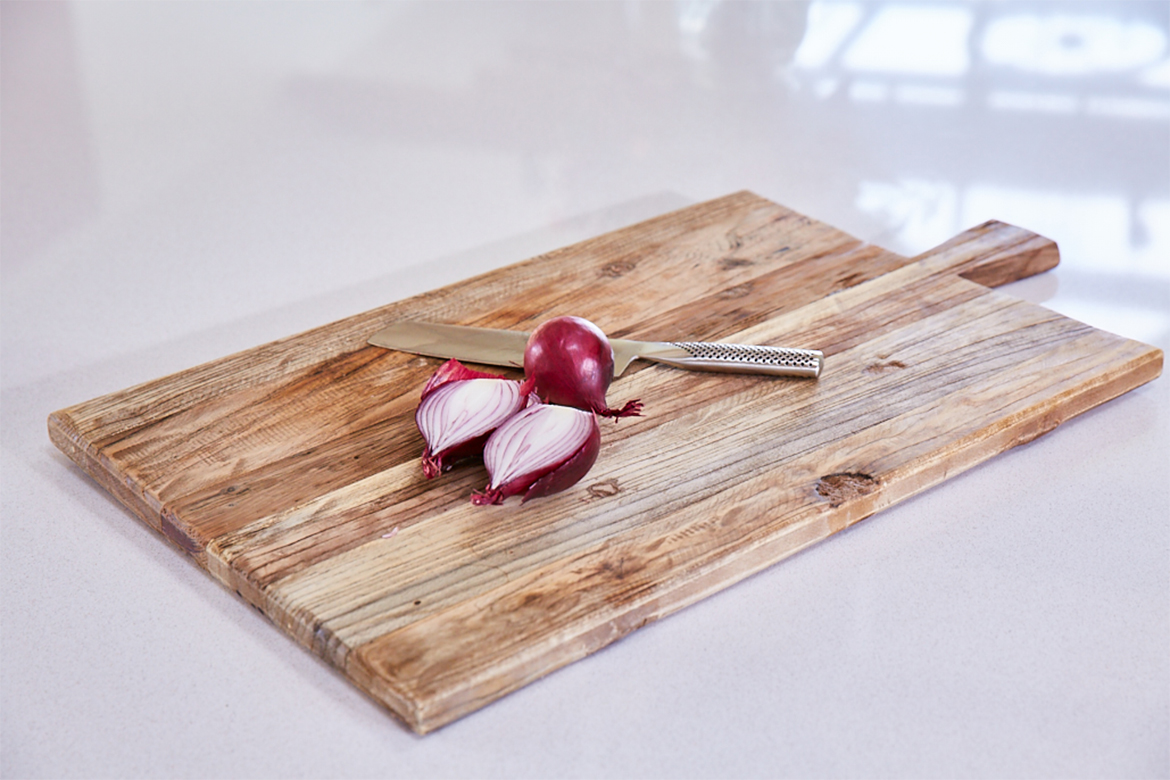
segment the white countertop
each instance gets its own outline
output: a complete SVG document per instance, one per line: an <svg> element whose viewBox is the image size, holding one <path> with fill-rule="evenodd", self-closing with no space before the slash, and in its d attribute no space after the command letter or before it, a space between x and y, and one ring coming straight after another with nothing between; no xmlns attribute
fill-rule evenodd
<svg viewBox="0 0 1170 780"><path fill-rule="evenodd" d="M5 777L261 777L1170 776L1170 379L1158 379L423 738L411 733L138 521L52 447L44 426L51 411L491 269L691 203L746 189L903 254L915 254L991 217L1055 238L1063 258L1056 270L1004 289L1080 320L1164 348L1170 344L1170 3L688 3L498 4L2 3L2 513L0 517L0 772Z"/></svg>

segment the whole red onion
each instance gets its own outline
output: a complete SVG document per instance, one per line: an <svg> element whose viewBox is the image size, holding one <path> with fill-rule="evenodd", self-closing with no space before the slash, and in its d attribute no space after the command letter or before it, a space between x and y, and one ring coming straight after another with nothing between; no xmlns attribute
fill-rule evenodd
<svg viewBox="0 0 1170 780"><path fill-rule="evenodd" d="M639 416L641 408L641 402L634 399L618 410L607 407L605 395L614 377L614 353L606 336L594 323L579 317L563 316L545 321L530 334L524 354L524 368L527 377L535 382L535 392L546 403L568 406L591 411L601 416L614 417Z"/></svg>

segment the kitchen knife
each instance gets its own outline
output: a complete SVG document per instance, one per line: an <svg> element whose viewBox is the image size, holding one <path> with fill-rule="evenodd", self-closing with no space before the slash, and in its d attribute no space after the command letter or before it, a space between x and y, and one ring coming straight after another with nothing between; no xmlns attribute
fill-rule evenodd
<svg viewBox="0 0 1170 780"><path fill-rule="evenodd" d="M701 342L645 342L622 339L609 339L615 357L614 376L620 376L634 359L643 359L683 369L817 378L823 366L823 352L816 350ZM521 368L529 333L516 331L470 327L414 321L401 321L385 327L368 339L371 345L422 355L492 365Z"/></svg>

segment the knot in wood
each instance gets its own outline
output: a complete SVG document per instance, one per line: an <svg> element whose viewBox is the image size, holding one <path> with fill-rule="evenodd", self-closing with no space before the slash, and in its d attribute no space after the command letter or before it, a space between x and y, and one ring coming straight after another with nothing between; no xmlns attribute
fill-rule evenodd
<svg viewBox="0 0 1170 780"><path fill-rule="evenodd" d="M754 288L754 283L749 281L723 290L717 295L721 299L728 300L740 298L744 297L750 294Z"/></svg>
<svg viewBox="0 0 1170 780"><path fill-rule="evenodd" d="M719 264L722 270L731 270L737 268L754 265L754 261L752 259L740 257L726 257L721 260Z"/></svg>
<svg viewBox="0 0 1170 780"><path fill-rule="evenodd" d="M820 477L816 487L816 492L824 498L828 499L830 506L835 508L850 500L872 493L878 489L880 483L878 479L870 475L862 473L837 473Z"/></svg>
<svg viewBox="0 0 1170 780"><path fill-rule="evenodd" d="M636 262L629 260L620 260L608 264L602 267L599 272L601 276L612 278L618 278L632 271L636 266Z"/></svg>
<svg viewBox="0 0 1170 780"><path fill-rule="evenodd" d="M864 372L874 374L879 374L892 369L903 369L907 367L906 364L897 360L882 362L876 362L866 367Z"/></svg>
<svg viewBox="0 0 1170 780"><path fill-rule="evenodd" d="M621 491L616 478L611 478L588 486L587 491L590 495L598 498L611 497Z"/></svg>

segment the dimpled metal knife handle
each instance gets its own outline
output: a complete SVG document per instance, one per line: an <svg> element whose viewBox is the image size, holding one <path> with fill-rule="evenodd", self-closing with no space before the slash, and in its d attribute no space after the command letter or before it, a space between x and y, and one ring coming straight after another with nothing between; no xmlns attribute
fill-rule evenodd
<svg viewBox="0 0 1170 780"><path fill-rule="evenodd" d="M822 351L779 347L696 342L667 342L686 353L685 357L643 355L644 359L693 370L699 370L817 378L822 370L824 357Z"/></svg>

